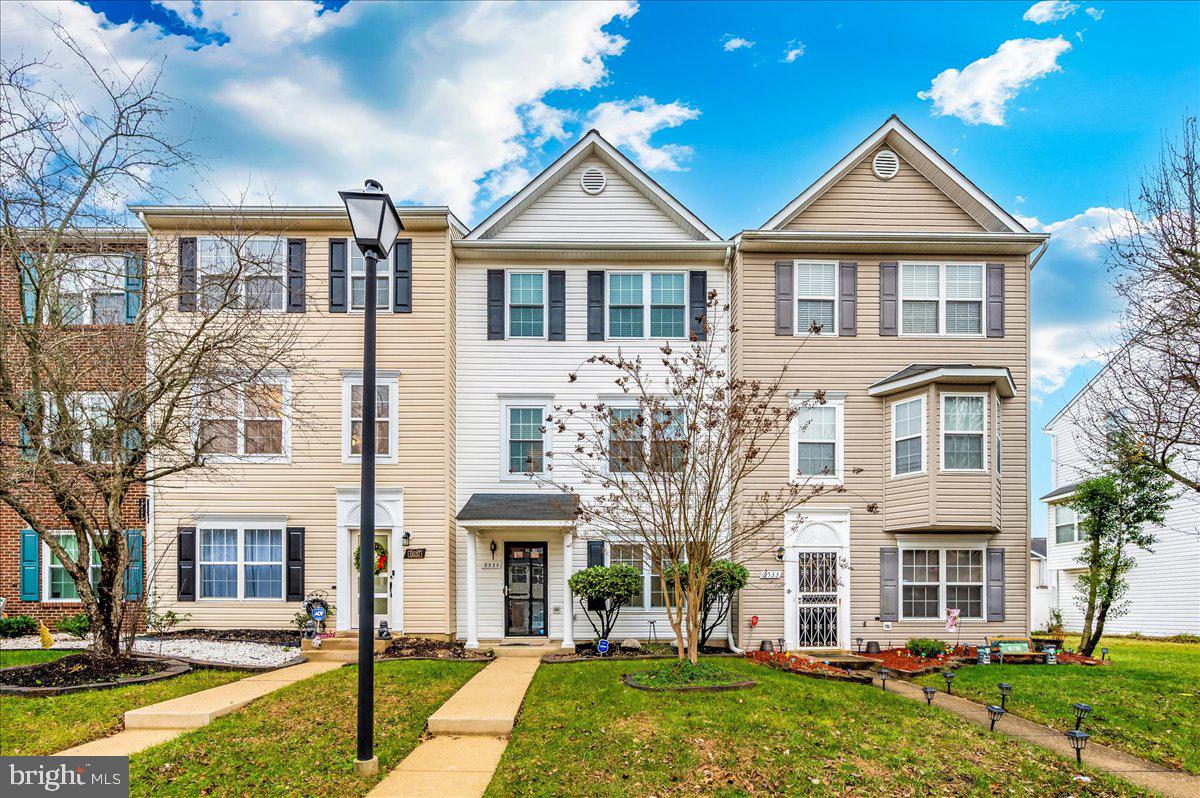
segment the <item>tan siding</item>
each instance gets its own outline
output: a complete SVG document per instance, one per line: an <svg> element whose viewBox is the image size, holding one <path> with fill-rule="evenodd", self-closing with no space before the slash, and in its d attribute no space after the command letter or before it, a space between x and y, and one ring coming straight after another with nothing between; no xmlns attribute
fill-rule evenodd
<svg viewBox="0 0 1200 798"><path fill-rule="evenodd" d="M906 161L901 159L900 170L894 178L884 181L875 176L871 168L872 152L856 167L829 188L783 228L797 231L812 230L835 231L870 230L901 231L980 231L985 229L965 211Z"/></svg>

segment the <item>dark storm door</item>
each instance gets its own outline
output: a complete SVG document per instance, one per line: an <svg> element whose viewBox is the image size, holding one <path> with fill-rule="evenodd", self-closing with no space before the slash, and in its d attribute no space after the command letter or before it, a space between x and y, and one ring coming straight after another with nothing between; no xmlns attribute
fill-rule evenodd
<svg viewBox="0 0 1200 798"><path fill-rule="evenodd" d="M547 636L548 597L546 588L547 574L547 543L505 542L505 636Z"/></svg>

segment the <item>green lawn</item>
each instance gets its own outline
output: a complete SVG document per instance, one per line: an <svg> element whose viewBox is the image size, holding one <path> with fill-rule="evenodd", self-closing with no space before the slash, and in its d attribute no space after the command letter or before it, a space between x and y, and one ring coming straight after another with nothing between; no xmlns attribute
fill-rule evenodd
<svg viewBox="0 0 1200 798"><path fill-rule="evenodd" d="M37 664L54 660L69 654L81 653L77 650L58 649L54 650L34 649L36 650L0 650L0 668L23 665Z"/></svg>
<svg viewBox="0 0 1200 798"><path fill-rule="evenodd" d="M1140 789L1093 771L1089 783L1074 782L1074 763L1013 739L990 733L949 714L874 688L787 674L742 660L720 660L720 667L748 675L760 683L755 689L716 693L658 693L634 690L619 683L622 675L636 668L636 663L612 662L551 665L540 668L526 697L518 725L486 795L496 798L511 796L826 795L884 796L913 795L1043 795L1116 796L1145 795Z"/></svg>
<svg viewBox="0 0 1200 798"><path fill-rule="evenodd" d="M1084 725L1094 741L1118 747L1143 758L1200 773L1200 645L1113 638L1102 643L1110 648L1111 664L1097 667L1014 665L960 668L953 684L953 690L985 703L999 703L996 685L1003 681L1015 686L1006 706L1017 714L1063 729L1073 728L1072 703L1081 702L1093 706L1094 712ZM936 674L917 681L942 687L944 683Z"/></svg>
<svg viewBox="0 0 1200 798"><path fill-rule="evenodd" d="M355 747L357 667L345 667L298 682L197 730L133 756L130 763L131 796L363 796L377 780L362 780L352 772ZM376 663L375 740L381 775L395 767L418 743L429 715L480 669L482 663L434 661L397 661Z"/></svg>
<svg viewBox="0 0 1200 798"><path fill-rule="evenodd" d="M187 673L181 676L147 684L118 688L86 691L57 696L41 697L0 696L0 755L45 755L112 734L120 729L126 711L230 682L248 675L243 672L202 670ZM8 654L58 654L57 652L4 652Z"/></svg>

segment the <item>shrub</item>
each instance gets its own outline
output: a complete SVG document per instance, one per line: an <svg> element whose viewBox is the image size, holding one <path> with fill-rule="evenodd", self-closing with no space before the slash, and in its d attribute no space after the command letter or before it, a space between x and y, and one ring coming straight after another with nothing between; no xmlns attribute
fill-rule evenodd
<svg viewBox="0 0 1200 798"><path fill-rule="evenodd" d="M906 646L907 650L917 656L928 658L932 658L946 652L946 644L942 641L934 639L924 638L915 638L907 641Z"/></svg>
<svg viewBox="0 0 1200 798"><path fill-rule="evenodd" d="M727 616L730 608L733 594L747 585L750 574L744 565L730 560L717 560L712 563L704 590L701 623L700 646L706 645L711 635Z"/></svg>
<svg viewBox="0 0 1200 798"><path fill-rule="evenodd" d="M90 633L91 629L90 621L85 613L65 616L59 620L56 627L59 631L67 633L78 639L82 639Z"/></svg>
<svg viewBox="0 0 1200 798"><path fill-rule="evenodd" d="M1057 635L1063 634L1064 626L1063 617L1061 612L1057 607L1050 610L1046 627L1047 632Z"/></svg>
<svg viewBox="0 0 1200 798"><path fill-rule="evenodd" d="M623 565L593 566L577 572L569 578L568 583L571 590L577 598L598 638L605 639L609 637L621 610L642 588L642 574L631 566ZM593 613L598 617L599 625L591 618Z"/></svg>
<svg viewBox="0 0 1200 798"><path fill-rule="evenodd" d="M6 618L0 619L0 638L12 638L16 637L36 634L38 631L38 625L33 617L26 615L17 615Z"/></svg>

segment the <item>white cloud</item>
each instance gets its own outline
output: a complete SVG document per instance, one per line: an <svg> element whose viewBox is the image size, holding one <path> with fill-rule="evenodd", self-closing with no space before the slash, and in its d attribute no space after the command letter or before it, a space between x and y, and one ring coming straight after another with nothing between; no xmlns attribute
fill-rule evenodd
<svg viewBox="0 0 1200 798"><path fill-rule="evenodd" d="M1090 362L1097 362L1103 359L1105 347L1115 329L1114 322L1105 320L1078 324L1033 324L1031 346L1031 383L1033 402L1040 404L1044 396L1061 389L1074 369Z"/></svg>
<svg viewBox="0 0 1200 798"><path fill-rule="evenodd" d="M1103 9L1098 9L1094 7L1087 7L1084 12L1094 20L1100 21L1104 14L1105 13Z"/></svg>
<svg viewBox="0 0 1200 798"><path fill-rule="evenodd" d="M536 146L540 146L550 140L564 140L570 136L565 128L566 124L573 120L574 116L570 111L549 106L539 100L532 103L523 110L529 127L535 134L532 143Z"/></svg>
<svg viewBox="0 0 1200 798"><path fill-rule="evenodd" d="M783 61L787 63L792 63L802 56L806 53L806 46L801 40L792 40L787 43L784 54Z"/></svg>
<svg viewBox="0 0 1200 798"><path fill-rule="evenodd" d="M1021 217L1016 217L1031 230L1051 233L1051 246L1063 246L1087 255L1095 255L1099 253L1100 248L1113 234L1126 235L1131 232L1136 222L1135 217L1127 210L1122 208L1092 207L1070 218L1042 225L1036 218L1025 219Z"/></svg>
<svg viewBox="0 0 1200 798"><path fill-rule="evenodd" d="M1000 126L1004 125L1005 106L1024 88L1037 79L1060 70L1057 59L1072 48L1069 43L1060 36L1049 39L1017 39L1005 41L994 54L975 61L961 70L951 68L943 71L933 79L929 90L917 93L920 99L932 101L934 115L956 117L971 125L986 124Z"/></svg>
<svg viewBox="0 0 1200 798"><path fill-rule="evenodd" d="M1078 5L1064 0L1041 0L1026 10L1023 16L1024 20L1040 25L1061 20L1075 13L1078 9Z"/></svg>
<svg viewBox="0 0 1200 798"><path fill-rule="evenodd" d="M732 35L734 34L726 34L723 38L723 49L727 52L731 52L740 49L745 49L752 48L757 43L743 37Z"/></svg>
<svg viewBox="0 0 1200 798"><path fill-rule="evenodd" d="M1026 197L1022 195L1016 194L1014 199L1016 204L1022 204L1026 202Z"/></svg>
<svg viewBox="0 0 1200 798"><path fill-rule="evenodd" d="M606 102L595 107L590 116L590 124L615 146L627 148L642 167L648 170L681 171L684 167L681 163L692 156L691 146L668 144L654 146L649 141L650 137L660 130L677 127L684 122L698 118L701 111L678 101L661 104L649 97L641 96L631 100Z"/></svg>
<svg viewBox="0 0 1200 798"><path fill-rule="evenodd" d="M1040 220L1036 217L1023 216L1019 214L1013 214L1013 217L1028 230L1032 232L1037 231L1041 226Z"/></svg>

